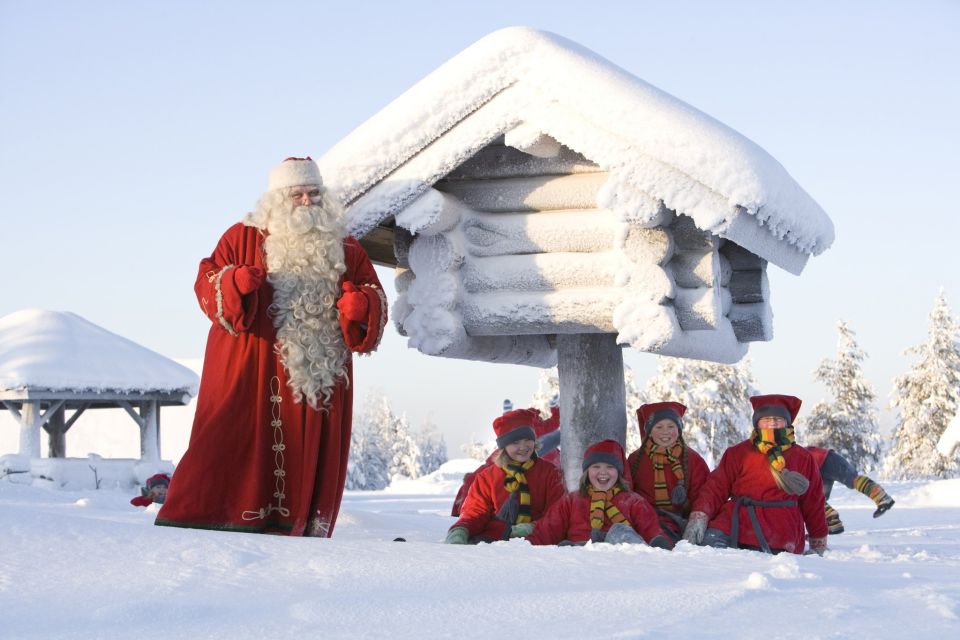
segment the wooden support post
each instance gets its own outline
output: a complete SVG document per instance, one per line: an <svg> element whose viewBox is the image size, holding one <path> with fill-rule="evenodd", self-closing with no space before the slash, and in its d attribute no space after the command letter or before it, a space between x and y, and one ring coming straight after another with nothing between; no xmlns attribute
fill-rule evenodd
<svg viewBox="0 0 960 640"><path fill-rule="evenodd" d="M582 471L583 452L591 445L603 439L615 439L624 447L626 435L625 395L622 352L616 341L616 334L574 334L557 336L558 372L560 391L561 456L565 482L568 490L575 490Z"/></svg>
<svg viewBox="0 0 960 640"><path fill-rule="evenodd" d="M65 407L61 406L52 413L48 412L49 418L44 426L49 436L48 447L48 457L53 458L65 458L66 454L65 435L66 431L65 418Z"/></svg>
<svg viewBox="0 0 960 640"><path fill-rule="evenodd" d="M139 421L141 438L141 460L148 461L159 461L160 457L159 452L159 402L155 400L143 402L140 406L140 414L141 420Z"/></svg>
<svg viewBox="0 0 960 640"><path fill-rule="evenodd" d="M24 402L21 408L20 423L19 454L25 456L32 458L40 458L40 431L42 419L39 402Z"/></svg>

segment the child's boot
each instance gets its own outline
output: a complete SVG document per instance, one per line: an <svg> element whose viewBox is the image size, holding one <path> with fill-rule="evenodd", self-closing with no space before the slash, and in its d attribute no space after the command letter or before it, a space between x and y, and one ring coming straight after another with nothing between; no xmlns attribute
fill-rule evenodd
<svg viewBox="0 0 960 640"><path fill-rule="evenodd" d="M854 488L868 497L875 502L877 508L873 515L874 518L881 516L893 506L895 502L884 490L881 486L867 477L861 475L854 478Z"/></svg>
<svg viewBox="0 0 960 640"><path fill-rule="evenodd" d="M844 526L840 518L838 513L829 503L825 503L825 513L828 530L828 534L839 534L844 532Z"/></svg>

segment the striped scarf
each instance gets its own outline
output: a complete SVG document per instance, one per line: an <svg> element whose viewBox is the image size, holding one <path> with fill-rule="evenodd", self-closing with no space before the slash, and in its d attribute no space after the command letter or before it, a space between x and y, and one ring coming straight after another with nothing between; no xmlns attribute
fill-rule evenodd
<svg viewBox="0 0 960 640"><path fill-rule="evenodd" d="M782 476L787 463L782 453L795 444L794 428L790 426L780 429L763 429L755 427L751 440L756 449L767 456L771 466L771 473L780 488L786 490Z"/></svg>
<svg viewBox="0 0 960 640"><path fill-rule="evenodd" d="M679 439L669 448L662 447L654 443L651 437L644 442L644 447L647 455L651 459L654 471L654 506L668 510L673 510L674 506L667 488L665 469L668 463L680 485L685 485L684 465L682 460L684 447Z"/></svg>
<svg viewBox="0 0 960 640"><path fill-rule="evenodd" d="M518 508L516 520L509 524L528 523L532 522L531 509L531 497L525 473L534 466L535 458L532 458L521 464L508 462L502 467L505 474L504 487L508 494L516 494L518 498Z"/></svg>
<svg viewBox="0 0 960 640"><path fill-rule="evenodd" d="M616 486L607 491L600 491L595 489L591 486L589 490L590 506L590 521L592 530L601 530L603 526L605 517L610 521L611 525L622 522L630 525L626 518L613 503L613 497L622 490Z"/></svg>

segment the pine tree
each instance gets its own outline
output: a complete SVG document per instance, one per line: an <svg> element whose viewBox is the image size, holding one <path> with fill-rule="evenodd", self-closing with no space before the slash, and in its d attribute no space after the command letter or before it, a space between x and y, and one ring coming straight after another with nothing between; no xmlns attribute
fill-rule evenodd
<svg viewBox="0 0 960 640"><path fill-rule="evenodd" d="M628 455L640 447L642 440L639 427L637 415L637 411L644 402L642 392L638 386L635 375L630 367L625 364L624 367L626 410L626 418L627 420L625 450Z"/></svg>
<svg viewBox="0 0 960 640"><path fill-rule="evenodd" d="M434 424L426 420L421 426L416 438L416 443L419 449L420 455L419 465L422 474L430 474L448 461L445 440Z"/></svg>
<svg viewBox="0 0 960 640"><path fill-rule="evenodd" d="M543 419L548 419L551 414L550 407L553 400L559 397L559 379L557 367L541 370L538 381L538 388L529 406L539 411L540 414Z"/></svg>
<svg viewBox="0 0 960 640"><path fill-rule="evenodd" d="M876 395L872 387L864 378L861 365L867 356L854 339L854 332L841 320L838 325L839 335L835 360L824 359L814 373L815 379L826 385L833 397L833 401L817 403L798 427L801 444L833 449L845 458L858 470L871 471L879 464L881 447L877 410L875 406Z"/></svg>
<svg viewBox="0 0 960 640"><path fill-rule="evenodd" d="M657 374L647 382L643 395L646 403L668 401L680 402L688 408L684 417L684 438L686 443L703 455L710 466L714 466L726 448L745 439L752 429L752 409L748 398L756 393L748 359L734 366L705 361L660 356Z"/></svg>
<svg viewBox="0 0 960 640"><path fill-rule="evenodd" d="M957 412L960 401L960 346L958 342L958 322L951 314L941 289L930 316L930 326L927 343L908 349L905 353L917 355L918 360L905 375L898 377L895 382L891 407L899 410L891 447L885 460L885 468L888 475L899 478L930 477L949 477L957 473L956 462L939 453L936 446L941 436Z"/></svg>
<svg viewBox="0 0 960 640"><path fill-rule="evenodd" d="M461 446L461 451L469 458L482 462L486 461L489 456L496 448L495 440L490 440L486 442L481 442L471 435L471 440L467 443Z"/></svg>
<svg viewBox="0 0 960 640"><path fill-rule="evenodd" d="M351 447L349 455L346 488L353 490L380 490L386 488L390 481L387 449L381 441L379 421L384 417L382 410L386 403L386 399L378 395L374 395L367 398L363 408L354 423L351 438Z"/></svg>

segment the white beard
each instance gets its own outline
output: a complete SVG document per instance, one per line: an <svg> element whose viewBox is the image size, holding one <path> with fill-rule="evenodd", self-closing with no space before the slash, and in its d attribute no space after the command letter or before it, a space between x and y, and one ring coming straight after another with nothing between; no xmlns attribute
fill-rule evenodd
<svg viewBox="0 0 960 640"><path fill-rule="evenodd" d="M267 279L275 289L269 312L277 332L276 350L288 375L287 384L292 391L295 403L305 401L314 409L326 406L337 380L347 376L346 363L349 352L343 341L336 305L339 294L339 279L346 269L342 242L344 235L339 206L324 192L320 204L294 207L285 190L266 193L244 223L267 230L264 248Z"/></svg>

